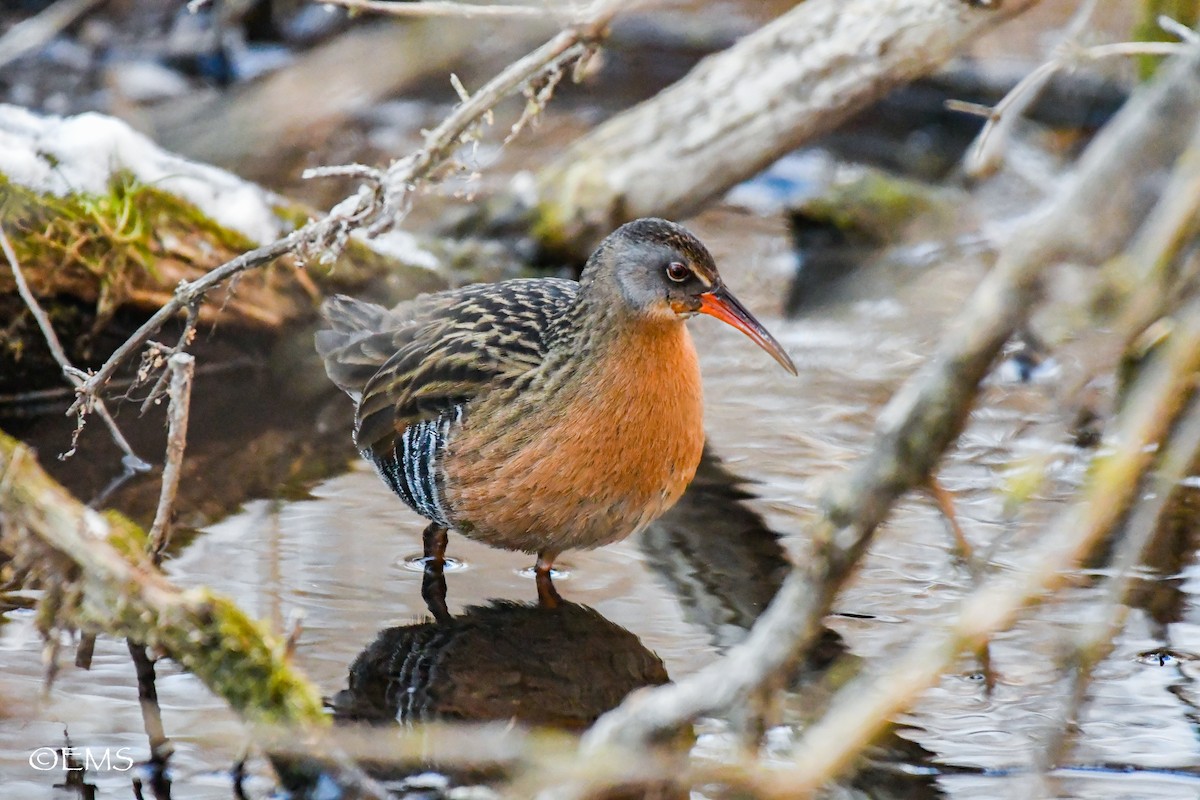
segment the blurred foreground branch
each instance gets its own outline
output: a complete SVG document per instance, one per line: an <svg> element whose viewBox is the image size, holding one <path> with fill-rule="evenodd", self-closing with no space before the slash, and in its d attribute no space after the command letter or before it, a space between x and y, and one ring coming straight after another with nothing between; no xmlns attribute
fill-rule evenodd
<svg viewBox="0 0 1200 800"><path fill-rule="evenodd" d="M726 658L676 684L639 693L598 721L586 740L595 745L618 741L637 747L698 717L737 705L758 687L776 681L814 641L834 596L865 552L896 499L921 485L963 426L981 381L1005 341L1026 319L1041 295L1041 274L1045 267L1067 256L1093 260L1107 255L1139 225L1158 176L1184 149L1200 119L1200 48L1192 48L1149 86L1138 92L1094 141L1057 194L1010 239L994 269L979 286L944 337L937 353L893 398L880 417L871 453L823 495L818 518L808 530L814 544L813 558L790 575L745 642L731 650Z"/></svg>
<svg viewBox="0 0 1200 800"><path fill-rule="evenodd" d="M115 513L101 514L83 506L41 469L32 450L0 431L0 553L7 557L6 577L23 585L48 587L39 612L46 633L57 627L75 627L129 638L170 656L251 722L305 726L320 725L326 722L318 689L283 659L283 646L258 623L248 618L231 602L204 589L179 590L157 571L146 551L146 536L135 524Z"/></svg>
<svg viewBox="0 0 1200 800"><path fill-rule="evenodd" d="M961 652L983 645L992 635L1009 627L1020 610L1040 601L1066 581L1067 571L1075 568L1123 520L1159 444L1170 429L1192 389L1200 362L1200 301L1194 301L1179 313L1179 323L1159 361L1139 380L1112 433L1113 448L1098 458L1088 489L1072 509L1050 524L1036 546L1021 559L1023 567L992 578L965 600L949 628L922 637L889 668L869 671L846 685L835 695L825 716L805 731L795 749L799 763L796 769L776 776L778 796L814 790L835 776L905 708L952 666ZM1165 478L1175 483L1193 462L1196 441L1184 441L1185 453L1174 453Z"/></svg>

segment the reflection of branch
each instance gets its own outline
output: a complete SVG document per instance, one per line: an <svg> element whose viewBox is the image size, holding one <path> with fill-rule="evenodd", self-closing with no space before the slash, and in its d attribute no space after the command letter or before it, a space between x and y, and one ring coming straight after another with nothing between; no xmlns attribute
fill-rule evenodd
<svg viewBox="0 0 1200 800"><path fill-rule="evenodd" d="M1075 171L1043 211L1014 234L995 267L981 283L942 340L938 353L896 394L880 416L873 449L846 478L835 482L819 504L820 516L810 529L814 556L792 573L745 641L722 660L673 685L645 691L600 719L586 738L593 745L619 741L638 747L704 714L733 706L786 669L813 643L835 595L869 545L898 497L923 483L963 425L980 382L1005 341L1024 322L1041 293L1042 267L1068 255L1090 254L1097 247L1115 247L1140 220L1141 206L1135 199L1140 188L1183 149L1200 115L1200 48L1194 48L1159 79L1133 97L1086 150Z"/></svg>
<svg viewBox="0 0 1200 800"><path fill-rule="evenodd" d="M53 357L60 366L64 375L71 384L78 387L84 383L83 372L71 364L45 312L40 306L27 283L14 251L1 225L0 227L0 247L9 263L19 294L38 325ZM150 466L137 456L109 413L100 397L94 397L92 405L108 428L113 440L125 454L124 464L127 474L146 471ZM61 457L67 457L75 453L75 444L82 426L76 428L71 449Z"/></svg>
<svg viewBox="0 0 1200 800"><path fill-rule="evenodd" d="M1138 502L1123 529L1123 536L1112 562L1112 577L1107 580L1099 603L1101 612L1096 621L1086 626L1079 636L1069 664L1073 670L1059 722L1042 749L1044 770L1061 763L1071 739L1072 728L1077 727L1079 712L1085 702L1087 689L1097 664L1111 652L1129 610L1126 603L1137 566L1142 563L1146 546L1160 530L1161 517L1178 486L1200 454L1200 403L1193 401L1170 440L1153 483L1143 499ZM1194 303L1190 313L1200 313Z"/></svg>
<svg viewBox="0 0 1200 800"><path fill-rule="evenodd" d="M466 136L498 102L520 90L531 79L555 69L564 69L586 57L606 33L606 27L620 5L616 0L607 0L589 21L567 29L502 71L450 114L437 128L427 134L422 149L394 162L386 171L361 166L325 168L309 171L308 177L347 173L365 182L357 192L334 206L328 214L275 241L245 253L191 281L179 284L172 298L135 331L78 388L79 396L67 413L84 410L122 365L143 347L171 318L201 302L208 291L241 273L264 265L291 253L315 253L326 259L343 246L352 231L369 225L374 234L393 226L404 216L408 196L419 181L431 179L435 170L451 156Z"/></svg>

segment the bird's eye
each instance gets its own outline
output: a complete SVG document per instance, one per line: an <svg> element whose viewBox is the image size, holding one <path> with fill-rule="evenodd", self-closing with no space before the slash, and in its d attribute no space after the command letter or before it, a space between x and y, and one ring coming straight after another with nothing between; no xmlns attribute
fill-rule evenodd
<svg viewBox="0 0 1200 800"><path fill-rule="evenodd" d="M675 282L683 282L692 274L686 265L678 262L671 262L666 269L666 273L669 279Z"/></svg>

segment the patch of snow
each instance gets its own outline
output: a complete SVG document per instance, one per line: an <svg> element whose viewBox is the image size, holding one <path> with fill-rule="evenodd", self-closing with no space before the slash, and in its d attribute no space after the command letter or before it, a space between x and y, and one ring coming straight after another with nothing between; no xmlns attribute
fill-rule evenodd
<svg viewBox="0 0 1200 800"><path fill-rule="evenodd" d="M169 153L118 119L93 112L70 117L41 116L12 105L0 104L0 172L13 182L34 191L61 196L73 193L105 194L115 173L127 170L138 182L173 194L187 200L220 225L243 234L259 244L275 240L284 227L272 208L282 201L269 192L226 171Z"/></svg>
<svg viewBox="0 0 1200 800"><path fill-rule="evenodd" d="M356 230L352 236L379 254L390 257L407 264L436 271L440 269L441 263L437 256L421 247L416 237L406 231L392 230L369 239L362 230Z"/></svg>

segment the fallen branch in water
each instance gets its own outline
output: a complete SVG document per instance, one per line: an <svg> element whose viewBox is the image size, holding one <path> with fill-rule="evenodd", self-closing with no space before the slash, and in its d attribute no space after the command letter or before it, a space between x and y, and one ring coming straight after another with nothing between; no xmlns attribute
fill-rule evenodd
<svg viewBox="0 0 1200 800"><path fill-rule="evenodd" d="M157 571L146 551L146 535L129 520L113 512L102 514L85 507L44 472L30 449L0 431L0 551L12 560L6 569L24 585L54 587L43 601L39 616L45 626L72 627L131 639L164 652L251 722L309 727L327 724L317 688L283 658L283 644L226 599L203 589L179 590Z"/></svg>

